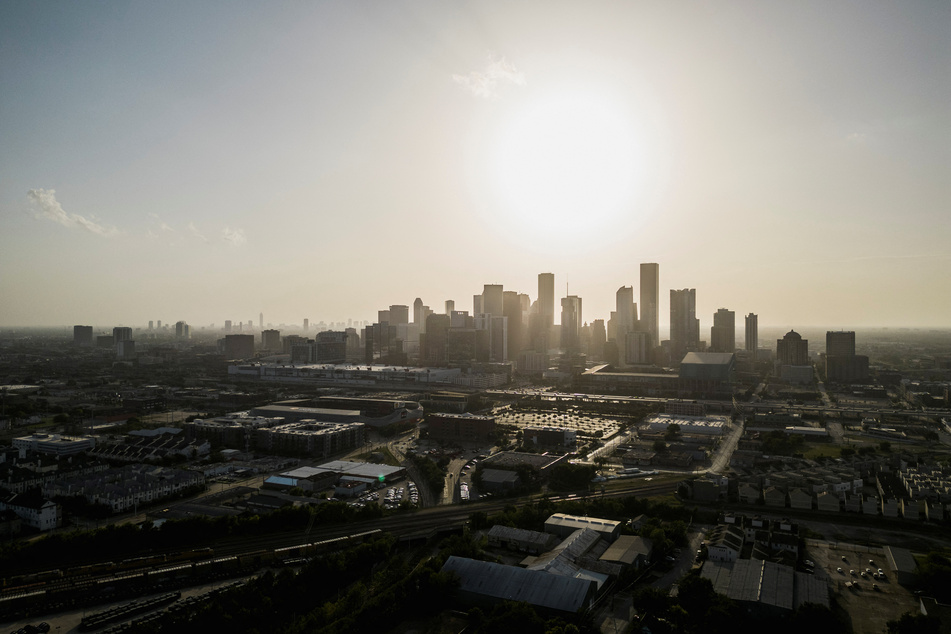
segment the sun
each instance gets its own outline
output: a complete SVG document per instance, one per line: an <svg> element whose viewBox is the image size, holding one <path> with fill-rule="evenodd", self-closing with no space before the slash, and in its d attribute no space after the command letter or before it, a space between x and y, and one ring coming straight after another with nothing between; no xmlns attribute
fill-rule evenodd
<svg viewBox="0 0 951 634"><path fill-rule="evenodd" d="M492 180L497 201L506 218L507 225L541 243L564 243L614 230L634 213L638 196L644 187L644 164L642 148L631 116L608 99L594 94L569 92L534 100L513 113L502 130L495 147Z"/></svg>

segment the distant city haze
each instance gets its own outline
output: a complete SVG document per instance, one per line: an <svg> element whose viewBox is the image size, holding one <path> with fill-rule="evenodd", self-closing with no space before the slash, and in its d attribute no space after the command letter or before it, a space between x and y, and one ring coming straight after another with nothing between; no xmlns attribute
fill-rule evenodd
<svg viewBox="0 0 951 634"><path fill-rule="evenodd" d="M376 321L379 310L420 300L439 314L448 301L472 314L472 297L491 284L538 299L538 273L554 274L554 322L560 322L562 297L580 297L583 322L610 318L622 286L641 302L640 263L659 263L657 320L662 338L670 328L670 290L694 289L701 339L709 342L716 311L732 310L741 334L744 315L757 314L760 329L781 328L951 327L951 2L738 2L725 4L481 2L237 3L0 3L0 328L86 324L101 327L188 323L194 331L231 321L267 326Z"/></svg>

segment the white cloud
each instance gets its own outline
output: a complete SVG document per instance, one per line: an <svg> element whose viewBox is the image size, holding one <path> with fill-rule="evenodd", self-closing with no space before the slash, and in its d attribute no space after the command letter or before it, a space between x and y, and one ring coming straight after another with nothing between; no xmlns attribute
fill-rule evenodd
<svg viewBox="0 0 951 634"><path fill-rule="evenodd" d="M490 57L489 65L482 71L472 71L466 75L452 74L452 80L463 87L477 97L488 98L494 98L498 96L496 90L499 83L507 83L522 86L526 83L524 74L518 71L516 67L508 62L504 58L494 59Z"/></svg>
<svg viewBox="0 0 951 634"><path fill-rule="evenodd" d="M117 228L104 225L78 214L71 214L65 211L55 197L55 190L31 189L28 193L29 200L37 210L35 214L37 218L50 220L69 228L79 228L104 237L114 237L120 234Z"/></svg>
<svg viewBox="0 0 951 634"><path fill-rule="evenodd" d="M151 222L147 229L147 234L151 237L155 238L160 237L161 233L175 232L175 229L162 220L157 214L151 212L147 215L155 221Z"/></svg>
<svg viewBox="0 0 951 634"><path fill-rule="evenodd" d="M222 232L222 239L228 243L235 247L239 247L243 245L247 242L247 239L243 229L238 228L232 229L229 227L225 227Z"/></svg>
<svg viewBox="0 0 951 634"><path fill-rule="evenodd" d="M208 239L202 234L194 224L191 220L188 224L188 228L192 235L202 240L203 242L208 243Z"/></svg>

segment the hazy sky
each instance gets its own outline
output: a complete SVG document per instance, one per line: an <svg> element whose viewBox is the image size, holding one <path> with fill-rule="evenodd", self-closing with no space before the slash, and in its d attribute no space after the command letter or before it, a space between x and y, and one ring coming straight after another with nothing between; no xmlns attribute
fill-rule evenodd
<svg viewBox="0 0 951 634"><path fill-rule="evenodd" d="M447 298L466 311L485 282L537 296L537 273L554 272L557 296L581 295L584 321L609 317L617 287L638 284L639 262L660 263L661 322L666 328L669 288L695 288L704 339L718 307L760 314L760 323L792 327L951 326L951 2L929 2L245 2L3 2L0 14L0 326L72 324L107 325L186 320L195 327L264 316L269 323L376 318L377 309L421 299L440 313Z"/></svg>

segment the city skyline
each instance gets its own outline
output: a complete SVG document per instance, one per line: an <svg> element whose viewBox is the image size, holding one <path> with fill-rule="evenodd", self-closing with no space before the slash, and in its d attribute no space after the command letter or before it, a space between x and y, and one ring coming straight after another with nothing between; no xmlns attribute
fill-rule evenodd
<svg viewBox="0 0 951 634"><path fill-rule="evenodd" d="M251 2L154 5L34 3L0 4L0 220L0 327L186 323L198 326L230 320L274 323L374 321L378 310L420 299L438 313L449 299L462 311L487 283L537 298L539 272L554 273L555 323L564 297L582 298L584 322L609 318L619 287L631 286L638 302L641 262L660 263L657 322L667 330L670 289L696 289L696 312L707 339L717 309L758 314L761 327L949 327L951 311L951 151L950 6L945 3L837 5L739 2L728 6L610 5L399 2L359 6L324 4L264 6Z"/></svg>

